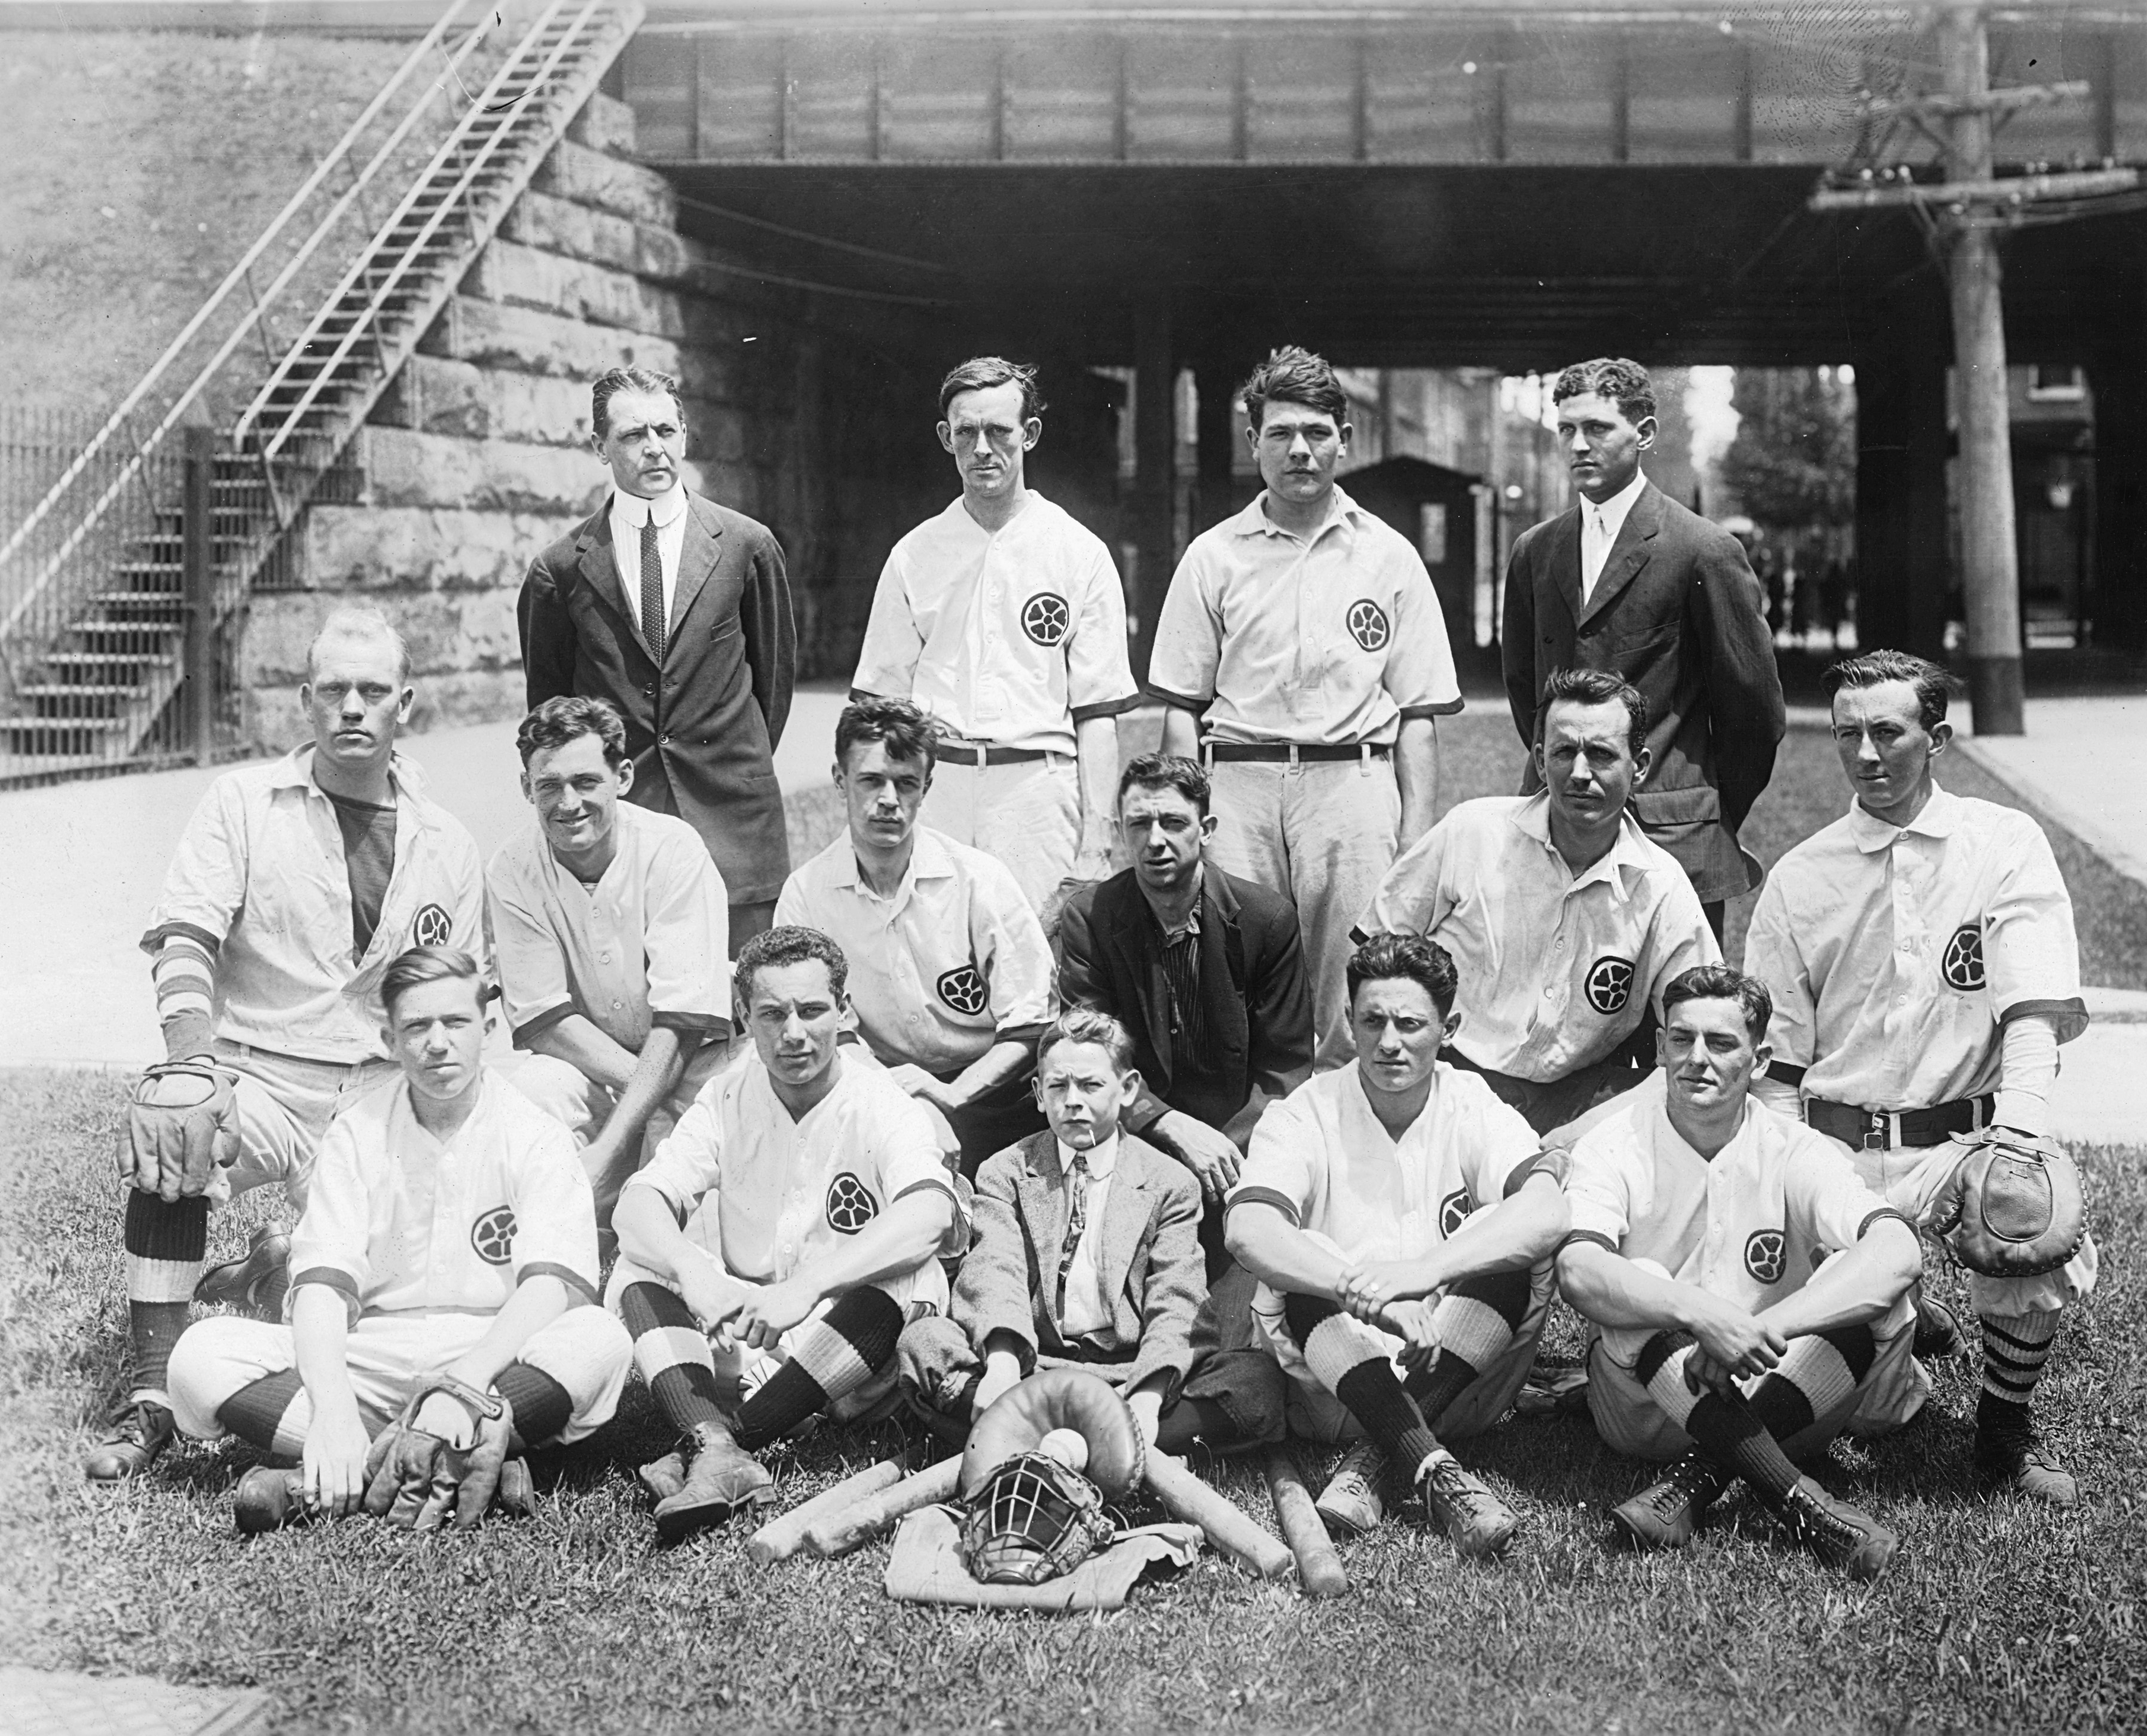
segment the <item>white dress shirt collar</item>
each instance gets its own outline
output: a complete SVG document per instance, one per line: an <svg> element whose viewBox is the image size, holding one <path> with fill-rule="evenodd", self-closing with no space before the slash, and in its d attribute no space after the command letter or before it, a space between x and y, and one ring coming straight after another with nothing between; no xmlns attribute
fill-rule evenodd
<svg viewBox="0 0 2147 1736"><path fill-rule="evenodd" d="M1109 1179L1114 1171L1121 1136L1115 1131L1109 1137L1088 1151L1078 1152L1062 1140L1056 1141L1063 1173L1070 1177L1074 1159L1078 1156L1083 1159L1093 1180Z"/></svg>
<svg viewBox="0 0 2147 1736"><path fill-rule="evenodd" d="M643 524L652 521L661 529L670 527L686 509L686 490L683 483L678 483L664 493L653 498L640 497L617 488L613 493L611 511L613 520L638 534Z"/></svg>

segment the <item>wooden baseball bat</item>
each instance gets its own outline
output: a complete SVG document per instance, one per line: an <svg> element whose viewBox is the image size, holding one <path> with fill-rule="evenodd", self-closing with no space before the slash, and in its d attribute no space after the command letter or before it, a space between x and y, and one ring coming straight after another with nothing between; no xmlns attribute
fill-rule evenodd
<svg viewBox="0 0 2147 1736"><path fill-rule="evenodd" d="M1347 1573L1319 1514L1296 1461L1285 1447L1273 1448L1265 1462L1265 1474L1284 1535L1294 1558L1304 1594L1316 1598L1341 1596L1349 1589Z"/></svg>
<svg viewBox="0 0 2147 1736"><path fill-rule="evenodd" d="M774 1518L751 1536L748 1546L748 1558L760 1565L788 1559L805 1545L808 1528L818 1519L837 1514L900 1481L907 1471L905 1461L899 1456L876 1463L849 1477Z"/></svg>
<svg viewBox="0 0 2147 1736"><path fill-rule="evenodd" d="M828 1559L843 1555L889 1528L906 1513L951 1499L956 1493L961 1465L958 1454L912 1474L838 1513L827 1513L805 1527L805 1541L817 1556Z"/></svg>
<svg viewBox="0 0 2147 1736"><path fill-rule="evenodd" d="M1179 1518L1197 1524L1216 1548L1264 1578L1277 1578L1293 1572L1297 1563L1289 1548L1257 1523L1232 1501L1210 1488L1173 1456L1150 1447L1145 1457L1144 1478L1168 1511Z"/></svg>

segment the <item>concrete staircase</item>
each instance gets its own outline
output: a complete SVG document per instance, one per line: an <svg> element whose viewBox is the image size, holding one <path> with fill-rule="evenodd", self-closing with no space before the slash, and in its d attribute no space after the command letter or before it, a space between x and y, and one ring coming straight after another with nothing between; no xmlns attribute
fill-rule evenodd
<svg viewBox="0 0 2147 1736"><path fill-rule="evenodd" d="M285 583L316 503L359 498L365 423L559 143L642 18L640 0L554 0L538 13L450 128L283 353L214 441L207 473L208 576L201 604L213 628L224 625L257 588ZM229 340L111 486L90 503L60 500L60 509L84 513L83 523L11 601L0 634L0 658L10 679L0 720L0 779L13 782L146 761L184 743L173 726L191 603L184 588L185 512L173 498L172 433L189 407L228 398L239 345ZM144 484L158 474L165 483L117 562L96 560L100 540L86 533L111 513L123 486ZM367 168L394 167L391 147L407 135L408 122ZM6 552L31 546L19 530ZM40 617L58 629L36 633Z"/></svg>

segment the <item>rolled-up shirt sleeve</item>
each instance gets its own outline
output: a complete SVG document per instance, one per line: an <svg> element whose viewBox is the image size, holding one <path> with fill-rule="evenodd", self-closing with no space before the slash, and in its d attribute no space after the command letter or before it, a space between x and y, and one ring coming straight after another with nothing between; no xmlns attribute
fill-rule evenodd
<svg viewBox="0 0 2147 1736"><path fill-rule="evenodd" d="M354 1323L360 1314L371 1279L370 1254L371 1203L352 1122L339 1118L331 1122L318 1153L306 1208L293 1234L289 1264L292 1278L285 1304L285 1318L289 1318L290 1300L303 1285L319 1284L335 1289L343 1297L349 1319Z"/></svg>
<svg viewBox="0 0 2147 1736"><path fill-rule="evenodd" d="M854 691L889 698L907 698L912 696L916 669L925 645L908 595L905 558L898 547L885 562L877 584L852 686Z"/></svg>
<svg viewBox="0 0 2147 1736"><path fill-rule="evenodd" d="M1066 649L1068 708L1075 723L1124 711L1138 701L1138 691L1130 671L1123 588L1107 550L1099 544L1079 581L1080 603Z"/></svg>
<svg viewBox="0 0 2147 1736"><path fill-rule="evenodd" d="M1312 1205L1314 1161L1321 1143L1309 1119L1285 1100L1269 1108L1254 1128L1239 1178L1226 1198L1225 1213L1244 1205L1264 1204L1281 1213L1293 1225L1301 1227Z"/></svg>
<svg viewBox="0 0 2147 1736"><path fill-rule="evenodd" d="M697 839L673 833L664 836L650 864L643 937L648 998L653 1024L713 1035L727 1034L730 1028L731 973L728 963L728 898L720 874Z"/></svg>
<svg viewBox="0 0 2147 1736"><path fill-rule="evenodd" d="M542 1275L556 1276L587 1301L597 1299L599 1265L593 1192L576 1153L573 1137L563 1126L550 1129L523 1153L514 1172L515 1183L512 1201L516 1225L510 1254L517 1284Z"/></svg>
<svg viewBox="0 0 2147 1736"><path fill-rule="evenodd" d="M1159 617L1148 674L1148 686L1157 696L1195 709L1204 708L1214 698L1221 653L1222 625L1210 593L1209 578L1199 551L1193 550L1181 561L1173 578Z"/></svg>
<svg viewBox="0 0 2147 1736"><path fill-rule="evenodd" d="M646 1166L628 1179L624 1188L647 1188L664 1199L682 1223L709 1193L720 1191L721 1126L712 1102L720 1092L709 1089L694 1101Z"/></svg>

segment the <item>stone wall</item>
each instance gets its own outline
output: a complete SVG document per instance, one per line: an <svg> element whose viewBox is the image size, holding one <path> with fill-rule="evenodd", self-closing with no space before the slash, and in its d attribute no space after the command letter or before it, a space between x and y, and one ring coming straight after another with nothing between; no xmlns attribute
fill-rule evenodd
<svg viewBox="0 0 2147 1736"><path fill-rule="evenodd" d="M847 328L796 293L779 302L745 263L680 234L673 187L631 160L633 111L600 95L577 118L360 434L364 488L358 503L312 508L293 589L256 593L238 653L247 731L256 746L279 747L302 734L295 701L305 647L326 612L346 597L378 602L409 638L420 698L418 727L519 716L523 697L514 608L529 558L593 509L604 496L608 473L588 445L588 380L610 366L632 363L679 376L689 429L688 481L712 498L768 523L786 548L798 621L801 678L848 676L874 578L893 538L948 498L953 478L928 428L945 346Z"/></svg>

